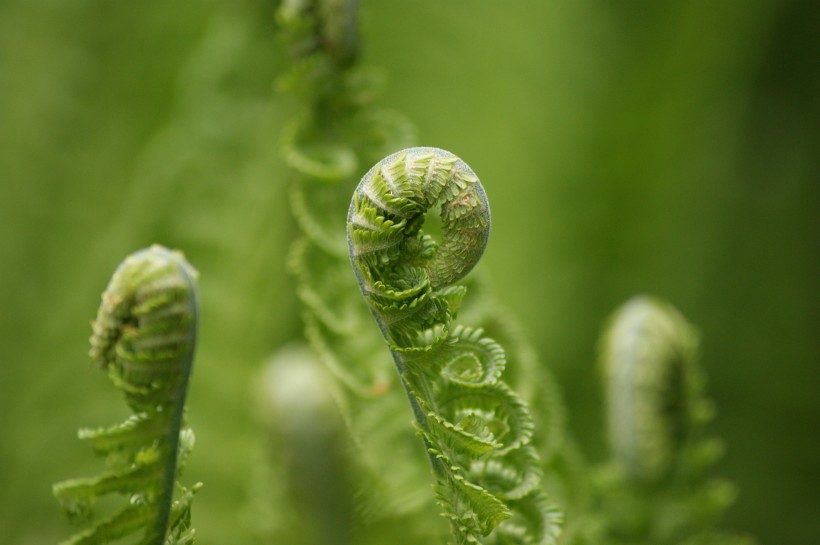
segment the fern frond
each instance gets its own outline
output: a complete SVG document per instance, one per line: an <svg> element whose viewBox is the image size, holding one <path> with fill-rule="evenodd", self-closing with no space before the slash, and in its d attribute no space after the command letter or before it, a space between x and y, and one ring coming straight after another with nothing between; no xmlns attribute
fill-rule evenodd
<svg viewBox="0 0 820 545"><path fill-rule="evenodd" d="M601 356L605 376L609 437L616 460L631 477L643 481L655 481L664 477L670 470L690 428L693 390L694 357L697 339L693 329L674 308L660 301L640 296L628 302L614 315L602 345Z"/></svg>
<svg viewBox="0 0 820 545"><path fill-rule="evenodd" d="M656 545L688 543L735 543L737 538L714 530L721 516L736 498L736 488L726 481L709 476L709 472L723 454L722 441L701 437L702 426L714 415L712 405L704 395L704 377L697 363L698 334L679 312L666 302L647 296L639 296L630 300L615 312L602 339L600 354L604 380L608 427L613 463L600 471L598 481L604 534L613 544L644 543Z"/></svg>
<svg viewBox="0 0 820 545"><path fill-rule="evenodd" d="M173 500L177 477L194 443L193 431L183 428L184 405L194 352L198 318L198 298L194 270L180 254L156 245L130 255L115 272L103 296L91 339L90 358L107 372L115 386L122 391L135 414L121 424L105 428L81 429L77 435L91 446L96 455L106 458L108 470L97 477L72 479L53 485L54 494L71 520L92 519L92 508L98 498L112 493L128 497L128 505L107 520L100 521L63 543L72 545L109 543L143 529L142 544L149 545L192 543L193 531L190 527L190 500L199 485L183 490L177 502Z"/></svg>
<svg viewBox="0 0 820 545"><path fill-rule="evenodd" d="M305 333L315 354L343 386L341 408L357 449L356 468L369 490L357 498L361 541L392 535L398 523L411 542L434 542L442 531L420 518L436 507L425 499L423 455L419 456L417 443L407 426L400 426L405 405L400 390L410 391L418 421L432 424L418 427L440 479L436 495L453 527L466 528L453 536L475 541L513 513L503 502L534 494L540 482L537 458L517 453L528 449L534 426L523 405L499 379L508 361L502 348L478 328L458 326L455 320L467 289L453 282L468 271L455 271L452 264L481 255L490 217L475 212L475 205L487 202L474 174L453 154L431 154L425 162L385 163L376 175L385 182L373 184L355 195L358 205L348 205L362 165L373 164L392 152L414 144L413 126L402 116L374 105L376 77L355 61L355 0L303 0L283 3L277 16L292 57L292 68L280 81L285 89L298 96L303 109L283 136L283 157L297 175L291 191L291 209L303 235L294 245L288 263L299 284L297 291L304 308ZM356 295L355 280L349 273L349 248L363 264L359 280L372 310L380 315L389 346L407 366L397 375L376 328L367 328L369 310ZM440 243L421 233L423 211L445 201L440 216L454 231ZM348 242L338 229L338 217L350 207ZM398 193L386 189L396 181L426 177L427 184L401 185ZM522 385L537 375L538 362L532 358L516 363L529 366ZM427 365L435 368L442 381L415 380ZM403 256L413 255L388 271L383 265ZM337 55L340 43L352 44L348 55ZM432 402L432 391L441 393L442 406ZM517 343L513 350L517 360L524 343ZM537 442L557 440L540 434ZM469 522L479 512L480 521Z"/></svg>
<svg viewBox="0 0 820 545"><path fill-rule="evenodd" d="M486 536L495 543L553 543L559 531L558 519L541 490L538 455L530 445L534 426L527 407L500 378L506 362L503 349L479 330L454 325L466 288L455 283L469 273L482 254L489 238L490 214L485 192L474 172L454 154L435 148L412 148L392 154L373 166L357 186L348 213L348 238L350 258L362 292L393 355L436 476L435 492L456 544L484 542ZM437 209L443 222L440 242L422 232L426 212Z"/></svg>

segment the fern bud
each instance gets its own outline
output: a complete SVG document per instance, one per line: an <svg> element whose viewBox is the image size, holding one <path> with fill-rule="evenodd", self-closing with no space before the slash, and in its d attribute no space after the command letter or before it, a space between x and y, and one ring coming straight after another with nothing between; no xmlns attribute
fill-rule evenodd
<svg viewBox="0 0 820 545"><path fill-rule="evenodd" d="M693 359L696 351L697 337L692 327L672 306L651 297L638 296L625 303L612 317L601 345L600 355L604 376L609 438L613 454L619 465L630 477L638 481L653 482L663 478L669 473L679 453L691 426L692 414Z"/></svg>
<svg viewBox="0 0 820 545"><path fill-rule="evenodd" d="M135 411L150 409L161 405L178 403L183 396L191 364L196 335L197 297L194 285L196 273L180 254L155 245L130 255L117 269L104 293L90 340L91 348L89 354L92 360L108 371L115 384L125 392L128 402Z"/></svg>
<svg viewBox="0 0 820 545"><path fill-rule="evenodd" d="M474 172L458 157L441 149L420 147L404 150L382 160L364 176L357 189L348 217L350 252L357 270L372 278L378 275L378 270L410 274L419 267L423 269L432 290L454 283L469 273L481 257L488 241L490 230L490 209L483 187ZM430 236L418 236L427 212L439 208L442 226L441 243L435 243ZM403 284L409 280L374 278L386 282ZM373 294L382 291L377 286L367 285Z"/></svg>
<svg viewBox="0 0 820 545"><path fill-rule="evenodd" d="M351 543L351 521L355 518L350 499L354 494L350 473L351 461L345 435L346 429L337 404L338 393L326 369L308 348L297 344L284 347L277 351L265 368L261 383L261 398L273 448L272 457L283 473L281 485L291 514L282 521L289 527L276 530L293 532L300 528L307 542L319 545L347 545Z"/></svg>
<svg viewBox="0 0 820 545"><path fill-rule="evenodd" d="M176 478L194 443L193 431L182 427L185 398L193 358L197 327L198 301L194 270L179 253L155 245L128 256L116 271L103 295L91 338L90 358L108 372L115 386L122 391L135 414L122 424L106 428L80 430L79 437L91 445L97 455L107 457L108 471L94 477L72 479L55 484L52 490L71 519L90 519L92 505L102 496L115 493L127 496L130 502L118 513L73 536L64 545L107 543L144 529L142 544L152 545L192 543L194 530L190 526L190 499L200 485L184 490L178 500L173 500Z"/></svg>
<svg viewBox="0 0 820 545"><path fill-rule="evenodd" d="M507 361L499 344L483 335L483 330L453 325L467 288L456 283L474 268L486 247L490 230L490 211L485 192L474 172L454 154L435 148L411 148L385 157L364 176L354 194L348 214L348 242L351 261L362 292L392 352L436 475L436 494L444 516L449 521L455 543L481 543L485 537L499 543L554 543L558 533L560 516L551 508L541 487L538 456L530 446L534 425L527 407L500 377ZM438 239L424 230L429 211L440 215Z"/></svg>

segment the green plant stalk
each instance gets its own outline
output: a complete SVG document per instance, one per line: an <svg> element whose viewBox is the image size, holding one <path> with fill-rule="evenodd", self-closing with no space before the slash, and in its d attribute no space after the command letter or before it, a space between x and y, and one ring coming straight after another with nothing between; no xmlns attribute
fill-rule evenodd
<svg viewBox="0 0 820 545"><path fill-rule="evenodd" d="M188 328L187 336L185 342L191 348L182 361L180 371L182 379L180 386L174 393L171 402L173 413L167 432L166 439L168 443L168 450L175 454L169 458L174 462L165 464L162 491L162 500L159 507L160 511L155 530L155 535L164 536L168 528L178 470L178 456L180 441L180 433L183 428L185 404L194 358L198 332L198 319L194 319L193 327ZM200 311L199 304L199 297L192 269L184 264L179 262L178 269L184 280L188 291L191 295L187 300L187 311L190 316L198 317ZM174 259L172 253L169 258Z"/></svg>

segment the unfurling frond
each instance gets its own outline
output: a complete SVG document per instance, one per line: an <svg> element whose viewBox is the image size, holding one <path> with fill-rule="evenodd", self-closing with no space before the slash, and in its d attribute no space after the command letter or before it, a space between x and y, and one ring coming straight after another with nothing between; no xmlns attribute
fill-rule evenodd
<svg viewBox="0 0 820 545"><path fill-rule="evenodd" d="M116 493L127 497L127 505L117 514L92 526L69 539L63 545L104 544L143 530L140 544L151 545L185 544L194 542L190 522L190 501L199 484L187 490L176 483L179 472L194 444L193 431L183 427L185 397L194 354L198 317L198 298L194 270L180 254L156 245L130 255L117 269L103 295L91 338L90 358L107 372L115 386L122 391L134 414L122 424L106 428L80 430L79 437L91 446L97 456L106 457L107 471L95 477L71 479L54 485L54 493L70 519L80 522L92 518L92 507L99 497ZM174 488L182 489L175 501Z"/></svg>
<svg viewBox="0 0 820 545"><path fill-rule="evenodd" d="M608 426L611 448L618 463L633 479L650 482L659 480L668 474L690 428L691 414L690 405L693 400L694 359L696 354L697 337L693 329L674 308L658 300L647 297L636 297L623 306L613 317L601 347L601 360L605 376Z"/></svg>
<svg viewBox="0 0 820 545"><path fill-rule="evenodd" d="M671 545L699 543L729 544L747 542L745 538L716 530L717 522L737 495L734 486L709 474L712 467L722 454L722 444L718 439L701 437L703 425L713 416L714 410L704 394L705 379L697 363L698 337L694 329L678 311L663 301L647 296L638 296L630 300L615 312L602 339L600 354L603 374L612 463L602 471L598 482L601 520L599 542L620 545L632 544Z"/></svg>
<svg viewBox="0 0 820 545"><path fill-rule="evenodd" d="M435 490L455 543L555 543L560 519L540 487L539 457L530 445L534 425L527 407L500 378L506 362L504 350L480 331L454 324L466 288L457 284L477 263L487 243L490 229L490 208L479 178L461 159L446 151L434 148L412 148L393 154L379 162L364 176L353 197L348 216L348 242L351 261L362 292L392 352L436 476ZM423 231L427 211L437 211L441 219L440 241Z"/></svg>

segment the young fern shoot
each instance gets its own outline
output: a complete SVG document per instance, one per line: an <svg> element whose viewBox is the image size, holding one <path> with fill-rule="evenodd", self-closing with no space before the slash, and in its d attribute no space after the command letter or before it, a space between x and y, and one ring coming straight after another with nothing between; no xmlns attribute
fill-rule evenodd
<svg viewBox="0 0 820 545"><path fill-rule="evenodd" d="M752 544L751 539L715 530L716 522L735 498L735 489L730 483L709 476L708 472L721 455L724 448L719 440L698 438L699 429L713 417L714 409L704 394L704 377L697 365L698 339L696 331L676 309L661 300L646 296L638 296L630 300L614 313L601 344L601 365L603 374L612 464L601 484L601 505L605 538L598 542L617 544Z"/></svg>
<svg viewBox="0 0 820 545"><path fill-rule="evenodd" d="M60 545L85 545L111 543L144 529L140 545L190 544L195 531L190 527L190 501L199 484L187 489L177 484L177 478L194 441L193 431L183 427L185 397L193 360L198 320L197 274L180 253L155 245L128 256L115 272L103 295L91 338L90 358L106 371L117 389L122 391L134 414L121 424L106 428L80 430L78 434L98 455L106 457L107 471L95 477L71 479L55 484L52 490L70 520L80 523L91 518L93 505L101 496L117 493L129 498L128 505L107 520L99 521L65 541ZM182 489L178 499L173 501L175 487Z"/></svg>
<svg viewBox="0 0 820 545"><path fill-rule="evenodd" d="M359 295L353 275L349 274L348 242L338 227L338 218L349 209L351 193L361 177L360 165L372 165L391 152L415 145L414 127L402 116L376 104L380 77L359 62L356 0L302 0L282 3L277 15L293 60L291 69L279 80L279 86L297 96L304 110L284 134L283 157L297 175L291 190L291 207L302 235L294 242L288 263L298 282L297 292L303 304L306 336L311 348L339 385L338 405L349 432L354 453L350 469L362 491L355 495L352 526L356 543L440 543L447 530L446 525L429 524L437 509L427 489L428 469L423 458L417 456L418 443L406 423L405 381L397 375L378 329L366 326L373 319ZM463 308L473 325L481 325L497 339L504 339L510 358L518 362L511 380L527 385L528 400L539 396L536 406L542 402L539 385L544 381L535 357L526 359L522 342L512 342L511 321L502 319L489 294L482 293L481 301ZM536 435L534 442L557 442L554 433ZM444 277L449 261L442 259L434 274ZM477 463L473 473L491 474ZM477 343L486 336L471 329ZM454 297L463 292L463 287L452 287ZM523 472L517 476L530 480L533 473ZM456 243L450 248L455 255L460 251ZM472 281L478 291L486 284ZM457 301L453 300L450 309L454 316ZM555 420L550 411L547 421ZM503 524L508 531L513 523Z"/></svg>
<svg viewBox="0 0 820 545"><path fill-rule="evenodd" d="M689 406L693 396L693 368L698 338L693 329L675 309L659 301L646 297L638 297L625 304L614 316L602 343L602 362L604 375L609 439L615 462L630 479L639 482L656 482L666 477L671 470L687 435L692 417Z"/></svg>
<svg viewBox="0 0 820 545"><path fill-rule="evenodd" d="M365 174L354 194L348 216L348 242L351 261L362 292L391 351L434 471L436 496L450 525L454 543L555 543L559 530L559 518L540 486L539 458L531 443L533 422L526 406L500 378L506 362L504 350L480 330L454 324L466 287L457 284L477 263L488 241L491 215L485 193L475 173L455 155L437 148L411 148L386 157ZM440 243L421 231L427 211L439 208L442 221Z"/></svg>

